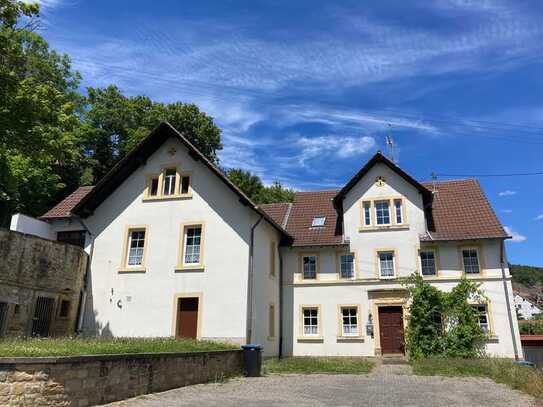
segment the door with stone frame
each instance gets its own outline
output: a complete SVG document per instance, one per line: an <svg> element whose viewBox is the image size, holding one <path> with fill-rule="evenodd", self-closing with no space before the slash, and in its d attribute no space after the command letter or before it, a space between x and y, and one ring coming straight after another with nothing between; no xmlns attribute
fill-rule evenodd
<svg viewBox="0 0 543 407"><path fill-rule="evenodd" d="M393 354L403 355L405 352L404 327L403 320L403 308L400 306L381 306L378 308L379 318L379 330L381 349L382 355Z"/></svg>

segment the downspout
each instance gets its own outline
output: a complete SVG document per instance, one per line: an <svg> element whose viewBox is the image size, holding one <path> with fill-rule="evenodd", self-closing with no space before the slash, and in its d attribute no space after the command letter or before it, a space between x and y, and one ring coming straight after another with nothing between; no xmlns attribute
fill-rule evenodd
<svg viewBox="0 0 543 407"><path fill-rule="evenodd" d="M247 301L246 342L251 344L252 336L253 309L253 282L254 260L254 233L256 228L263 219L263 215L260 215L260 217L256 223L251 227L250 236L249 257L247 291Z"/></svg>
<svg viewBox="0 0 543 407"><path fill-rule="evenodd" d="M279 321L279 341L278 358L281 359L283 355L283 296L283 259L282 254L279 248L279 307L278 311Z"/></svg>
<svg viewBox="0 0 543 407"><path fill-rule="evenodd" d="M502 276L503 283L505 295L506 305L511 334L515 356L515 360L519 360L519 355L518 348L512 315L511 306L509 296L509 292L507 284L507 280L506 276L504 262L505 264L504 251L505 251L504 246L504 242L502 239L500 246L500 260Z"/></svg>
<svg viewBox="0 0 543 407"><path fill-rule="evenodd" d="M94 247L94 237L90 230L82 219L76 215L74 216L80 223L88 234L91 240L90 246L90 250L89 255L87 259L87 264L85 273L83 286L81 294L81 301L79 309L79 314L77 318L77 325L76 332L78 335L82 332L82 328L86 306L87 294L87 290L89 282L90 269L93 255Z"/></svg>

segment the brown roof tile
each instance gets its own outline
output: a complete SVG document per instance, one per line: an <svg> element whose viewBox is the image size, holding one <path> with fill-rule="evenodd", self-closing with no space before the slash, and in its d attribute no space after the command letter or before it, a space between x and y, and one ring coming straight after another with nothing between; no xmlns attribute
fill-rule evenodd
<svg viewBox="0 0 543 407"><path fill-rule="evenodd" d="M473 178L464 180L455 180L436 182L437 193L434 192L428 224L431 240L461 240L487 238L506 238L507 234L503 228L480 186L479 182ZM423 183L430 190L433 186L433 182Z"/></svg>
<svg viewBox="0 0 543 407"><path fill-rule="evenodd" d="M85 196L92 190L93 186L82 186L77 189L72 193L47 212L39 218L41 219L64 218L71 216L71 211L75 206Z"/></svg>
<svg viewBox="0 0 543 407"><path fill-rule="evenodd" d="M269 204L263 204L259 207L266 212L276 223L285 227L287 219L286 217L289 212L289 207L293 204L289 203L273 203Z"/></svg>

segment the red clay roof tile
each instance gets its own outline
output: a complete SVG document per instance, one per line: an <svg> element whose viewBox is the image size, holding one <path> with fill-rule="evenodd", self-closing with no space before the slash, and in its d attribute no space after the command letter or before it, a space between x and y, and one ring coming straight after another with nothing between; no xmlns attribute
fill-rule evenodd
<svg viewBox="0 0 543 407"><path fill-rule="evenodd" d="M93 186L82 186L77 189L72 193L43 215L39 218L42 219L65 218L71 216L71 211L80 200L85 196L92 190Z"/></svg>

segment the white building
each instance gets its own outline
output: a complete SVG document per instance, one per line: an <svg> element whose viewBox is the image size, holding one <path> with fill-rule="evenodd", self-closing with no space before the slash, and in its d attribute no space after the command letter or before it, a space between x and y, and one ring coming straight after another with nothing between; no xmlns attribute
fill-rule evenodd
<svg viewBox="0 0 543 407"><path fill-rule="evenodd" d="M404 352L403 340L408 296L397 279L418 272L442 290L450 290L464 275L481 283L490 301L478 305L480 325L489 333L487 351L493 355L512 357L521 352L510 279L503 243L507 236L476 181L465 180L420 184L378 152L341 191L298 192L294 203L256 206L178 132L163 122L94 187L82 187L38 220L14 217L12 229L84 244L91 257L87 291L83 297L82 330L91 333L120 336L183 336L243 343L249 341L263 344L267 354L308 355L352 355L367 356Z"/></svg>
<svg viewBox="0 0 543 407"><path fill-rule="evenodd" d="M543 309L535 305L533 301L526 295L518 292L514 292L514 301L515 307L519 316L526 320L531 320L537 315L543 312Z"/></svg>

